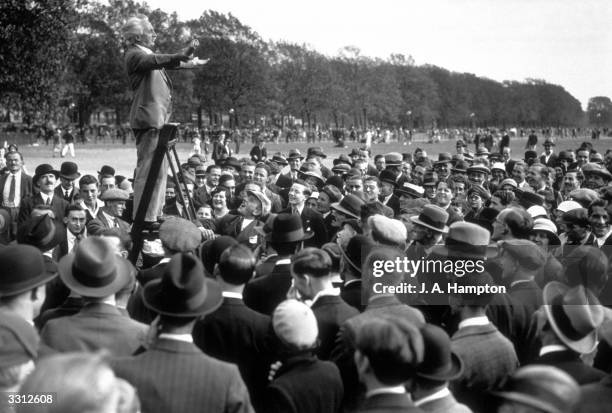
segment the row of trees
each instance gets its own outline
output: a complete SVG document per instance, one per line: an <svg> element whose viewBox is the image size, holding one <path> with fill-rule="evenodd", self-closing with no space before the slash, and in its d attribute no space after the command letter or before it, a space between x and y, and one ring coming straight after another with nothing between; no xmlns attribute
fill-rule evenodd
<svg viewBox="0 0 612 413"><path fill-rule="evenodd" d="M5 0L0 8L0 104L30 114L43 113L52 117L57 111L70 110L79 123L86 121L92 112L103 107L114 108L118 122L125 122L131 101L123 61L122 26L128 16L140 13L148 15L158 34L157 45L160 51L178 51L192 36L201 40L196 55L211 60L204 68L193 71L175 71L171 74L174 87L174 120L191 121L192 113L197 113L199 122L207 117L214 122L229 114L234 125L265 119L279 123L291 116L301 118L307 123L340 126L402 125L406 127L495 126L579 125L586 119L578 101L560 86L533 79L522 82L499 82L432 66L416 66L411 56L393 55L385 60L363 56L356 47L346 47L335 56L326 56L303 45L264 41L256 32L233 16L210 11L193 20L182 21L176 16L131 0L112 0L102 3L88 0ZM612 120L612 105L601 105L601 98L593 98L600 104L589 106L587 120L602 125Z"/></svg>

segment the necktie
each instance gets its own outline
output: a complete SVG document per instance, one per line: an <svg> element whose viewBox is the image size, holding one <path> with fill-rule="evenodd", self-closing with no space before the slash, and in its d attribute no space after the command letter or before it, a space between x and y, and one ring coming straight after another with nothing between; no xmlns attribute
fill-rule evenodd
<svg viewBox="0 0 612 413"><path fill-rule="evenodd" d="M52 204L51 203L51 198L49 197L47 197L45 204L48 205Z"/></svg>
<svg viewBox="0 0 612 413"><path fill-rule="evenodd" d="M113 218L114 227L117 228L119 227L119 224L117 218Z"/></svg>
<svg viewBox="0 0 612 413"><path fill-rule="evenodd" d="M72 251L75 251L78 245L82 239L83 237L81 233L77 234L72 234L76 236L75 237L73 245Z"/></svg>
<svg viewBox="0 0 612 413"><path fill-rule="evenodd" d="M65 190L65 199L68 200L70 196L70 192L69 190Z"/></svg>
<svg viewBox="0 0 612 413"><path fill-rule="evenodd" d="M9 203L13 206L15 201L15 195L16 189L15 176L11 174L11 180L9 190L9 195L8 199Z"/></svg>

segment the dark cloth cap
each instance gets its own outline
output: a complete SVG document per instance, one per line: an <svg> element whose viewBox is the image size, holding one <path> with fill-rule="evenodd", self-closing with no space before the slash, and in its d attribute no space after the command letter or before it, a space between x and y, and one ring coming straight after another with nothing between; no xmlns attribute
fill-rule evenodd
<svg viewBox="0 0 612 413"><path fill-rule="evenodd" d="M586 227L590 225L588 218L588 212L586 208L577 208L564 213L562 217L563 222L567 224L573 224L581 226Z"/></svg>

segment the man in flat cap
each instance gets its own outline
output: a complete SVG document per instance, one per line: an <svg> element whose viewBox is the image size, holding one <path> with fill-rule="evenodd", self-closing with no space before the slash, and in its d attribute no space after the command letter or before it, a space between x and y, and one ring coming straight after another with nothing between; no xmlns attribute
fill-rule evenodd
<svg viewBox="0 0 612 413"><path fill-rule="evenodd" d="M104 207L100 208L95 218L91 220L87 223L87 229L89 234L94 235L98 235L106 229L114 228L118 228L127 233L130 231L131 225L122 219L121 218L125 209L126 202L129 198L129 194L125 191L117 188L113 188L105 191L100 198L104 203Z"/></svg>

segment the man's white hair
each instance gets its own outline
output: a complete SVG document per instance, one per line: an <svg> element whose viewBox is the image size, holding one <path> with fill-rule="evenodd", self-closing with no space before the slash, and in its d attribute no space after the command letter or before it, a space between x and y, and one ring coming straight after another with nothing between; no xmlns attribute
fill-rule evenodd
<svg viewBox="0 0 612 413"><path fill-rule="evenodd" d="M147 16L143 15L138 15L129 18L126 23L123 27L123 33L125 40L129 43L134 43L140 40L147 30L150 23Z"/></svg>

